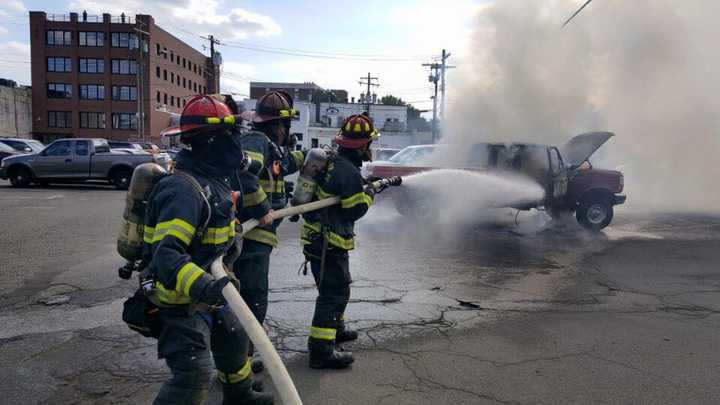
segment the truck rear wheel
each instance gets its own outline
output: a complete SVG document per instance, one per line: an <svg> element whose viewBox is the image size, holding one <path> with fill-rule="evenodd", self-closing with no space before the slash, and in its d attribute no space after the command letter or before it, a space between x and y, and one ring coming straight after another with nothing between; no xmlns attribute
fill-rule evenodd
<svg viewBox="0 0 720 405"><path fill-rule="evenodd" d="M132 175L132 171L127 169L119 169L113 173L111 178L111 182L115 187L116 189L121 190L127 190L129 186Z"/></svg>
<svg viewBox="0 0 720 405"><path fill-rule="evenodd" d="M589 230L598 231L609 225L613 218L614 212L612 203L606 199L598 199L582 202L576 211L576 218L579 224Z"/></svg>
<svg viewBox="0 0 720 405"><path fill-rule="evenodd" d="M9 175L11 184L14 187L26 187L30 185L32 181L33 177L31 172L27 168L21 167L16 167L10 171Z"/></svg>

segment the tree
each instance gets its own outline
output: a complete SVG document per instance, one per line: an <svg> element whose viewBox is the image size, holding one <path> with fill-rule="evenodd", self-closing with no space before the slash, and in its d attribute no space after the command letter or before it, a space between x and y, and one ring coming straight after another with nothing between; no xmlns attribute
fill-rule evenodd
<svg viewBox="0 0 720 405"><path fill-rule="evenodd" d="M384 105L407 106L408 130L427 131L430 129L430 123L421 116L421 111L410 104L408 104L399 97L396 97L392 95L386 95L380 98L380 103Z"/></svg>

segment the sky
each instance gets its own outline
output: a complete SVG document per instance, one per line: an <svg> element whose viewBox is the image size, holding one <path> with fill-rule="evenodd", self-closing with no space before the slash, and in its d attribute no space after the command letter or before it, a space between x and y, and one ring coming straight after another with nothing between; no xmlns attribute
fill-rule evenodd
<svg viewBox="0 0 720 405"><path fill-rule="evenodd" d="M313 82L325 88L347 90L356 98L362 90L359 80L369 72L379 79L378 95L392 94L410 102L420 109L432 109L432 84L428 82L429 69L421 64L434 61L445 47L452 55L448 63L459 65L466 54L476 15L490 0L408 0L349 2L323 1L292 1L184 0L174 1L152 0L73 0L62 2L43 0L0 0L0 77L12 79L22 84L30 84L28 10L51 13L87 12L92 15L107 12L116 15L142 13L153 15L157 24L194 47L206 53L201 46L208 43L200 37L212 34L222 42L218 48L224 59L221 87L225 91L247 95L249 81ZM323 57L309 57L256 51L242 48L248 46L319 52ZM448 91L452 86L452 69L448 74Z"/></svg>

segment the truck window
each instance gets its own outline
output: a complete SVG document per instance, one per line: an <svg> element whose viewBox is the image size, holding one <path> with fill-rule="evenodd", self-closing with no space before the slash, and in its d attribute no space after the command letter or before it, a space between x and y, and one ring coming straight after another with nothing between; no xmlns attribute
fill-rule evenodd
<svg viewBox="0 0 720 405"><path fill-rule="evenodd" d="M84 156L88 155L89 151L89 148L88 141L76 141L75 150L75 154L80 156Z"/></svg>
<svg viewBox="0 0 720 405"><path fill-rule="evenodd" d="M490 166L490 150L487 144L478 144L473 146L470 152L468 159L468 163L469 167L486 167Z"/></svg>
<svg viewBox="0 0 720 405"><path fill-rule="evenodd" d="M554 175L558 174L561 170L561 165L562 165L558 150L556 148L552 148L551 150L550 148L550 165L551 173Z"/></svg>
<svg viewBox="0 0 720 405"><path fill-rule="evenodd" d="M46 151L46 156L69 156L71 153L71 145L70 141L57 141L49 147Z"/></svg>
<svg viewBox="0 0 720 405"><path fill-rule="evenodd" d="M110 152L110 147L106 141L94 140L93 139L94 150L95 148L95 153L106 153Z"/></svg>

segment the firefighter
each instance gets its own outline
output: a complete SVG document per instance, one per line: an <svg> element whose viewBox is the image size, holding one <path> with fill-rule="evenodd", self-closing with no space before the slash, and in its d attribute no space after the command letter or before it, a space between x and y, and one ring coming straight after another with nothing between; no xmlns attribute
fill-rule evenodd
<svg viewBox="0 0 720 405"><path fill-rule="evenodd" d="M268 214L273 210L284 208L287 203L286 189L284 176L297 172L303 164L305 154L301 151L292 151L288 146L290 126L293 119L298 117L298 112L293 109L293 101L289 94L281 91L271 91L262 96L257 102L255 110L242 112L242 118L250 122L252 130L245 133L243 139L245 153L254 161L261 163L257 171L251 170L255 176L247 175L241 179L248 192L243 197L244 210L240 217L241 221L251 218L260 218L260 226L244 234L241 254L233 269L241 285L241 294L258 321L262 324L267 314L269 261L271 252L278 243L276 232L281 220L272 221ZM258 359L253 366L256 372L262 371L262 364Z"/></svg>
<svg viewBox="0 0 720 405"><path fill-rule="evenodd" d="M345 120L335 141L338 145L337 154L330 157L325 174L318 184L315 194L315 200L338 196L342 199L340 204L323 210L305 214L301 240L306 258L310 263L318 292L308 343L310 368L347 368L354 360L351 353L336 350L336 343L357 339L357 332L345 329L344 313L350 296L350 285L352 281L349 269L349 258L348 251L354 249L354 223L364 215L372 204L374 195L372 189L364 190L364 182L359 169L363 161L370 161L370 143L378 137L370 118L362 114L350 116Z"/></svg>
<svg viewBox="0 0 720 405"><path fill-rule="evenodd" d="M247 164L239 134L231 131L236 118L225 104L208 96L194 96L183 109L178 128L165 132L179 134L181 141L190 147L177 154L176 173L160 180L153 190L148 203L144 234L146 258L149 262L149 273L155 280L153 293L150 297L158 306L163 329L158 341L159 358L164 358L173 375L162 386L153 404L200 404L204 402L212 375L213 360L223 392L223 404L273 404L272 396L254 391L251 364L247 356L248 339L235 315L226 306L220 290L230 282L229 276L215 280L209 272L210 263L233 244L235 234L233 205L228 177Z"/></svg>

